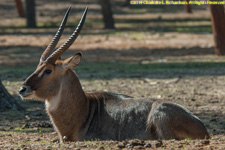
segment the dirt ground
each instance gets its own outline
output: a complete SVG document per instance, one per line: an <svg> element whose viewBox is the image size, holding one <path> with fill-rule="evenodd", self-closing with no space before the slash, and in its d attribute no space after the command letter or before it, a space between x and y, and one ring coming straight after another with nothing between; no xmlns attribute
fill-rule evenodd
<svg viewBox="0 0 225 150"><path fill-rule="evenodd" d="M154 7L146 6L137 6L123 7L120 0L113 1L115 16L117 30L102 30L103 25L101 21L100 8L96 1L91 1L87 0L79 4L71 0L66 2L49 0L47 3L43 0L37 1L37 16L39 29L28 29L24 27L25 23L24 19L17 17L13 1L1 0L0 5L1 20L0 27L0 78L7 89L26 109L25 111L10 111L0 112L0 149L225 149L225 143L225 56L214 56L214 44L210 24L210 15L207 6L193 6L193 14L188 14L184 11L183 6L158 6ZM36 100L22 101L19 97L17 91L22 83L35 69L41 54L50 41L56 30L61 18L56 16L62 16L65 10L70 4L73 7L69 21L59 45L65 41L73 30L82 12L84 7L88 4L90 9L85 26L80 36L70 49L62 58L66 58L75 54L76 52L81 51L83 55L82 63L75 69L81 81L84 90L93 92L98 91L107 91L129 95L135 97L148 97L172 101L184 106L194 113L202 120L210 134L211 138L208 140L195 140L187 139L179 141L175 140L141 141L137 139L122 141L102 141L95 139L88 141L81 141L59 144L58 137L45 111L44 104Z"/></svg>

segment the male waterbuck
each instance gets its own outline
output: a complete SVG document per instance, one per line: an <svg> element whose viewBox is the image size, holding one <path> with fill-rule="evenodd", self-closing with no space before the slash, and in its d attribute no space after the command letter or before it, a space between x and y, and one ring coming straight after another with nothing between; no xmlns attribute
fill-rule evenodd
<svg viewBox="0 0 225 150"><path fill-rule="evenodd" d="M59 136L61 141L66 141L89 140L95 138L102 140L120 140L137 138L142 140L149 139L186 139L184 138L198 139L209 138L209 135L205 127L198 117L194 115L188 110L182 106L171 102L159 100L152 100L144 98L135 98L125 95L105 92L93 93L88 93L84 92L77 76L72 69L80 63L82 55L79 53L67 59L63 60L60 57L73 43L78 36L84 23L87 11L87 7L76 29L70 37L64 44L54 51L56 45L60 38L67 20L70 9L69 7L55 36L40 58L40 61L35 72L28 77L20 89L19 92L22 98L27 99L36 98L46 102L46 110Z"/></svg>

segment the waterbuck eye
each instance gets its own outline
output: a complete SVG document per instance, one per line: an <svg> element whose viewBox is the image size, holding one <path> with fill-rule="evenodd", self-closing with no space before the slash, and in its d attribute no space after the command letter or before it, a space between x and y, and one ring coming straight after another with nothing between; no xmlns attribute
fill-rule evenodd
<svg viewBox="0 0 225 150"><path fill-rule="evenodd" d="M45 72L47 74L49 74L53 71L50 69L46 69Z"/></svg>

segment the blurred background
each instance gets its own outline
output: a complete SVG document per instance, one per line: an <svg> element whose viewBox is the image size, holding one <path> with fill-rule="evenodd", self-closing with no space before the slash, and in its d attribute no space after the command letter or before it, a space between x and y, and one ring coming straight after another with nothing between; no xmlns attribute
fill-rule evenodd
<svg viewBox="0 0 225 150"><path fill-rule="evenodd" d="M162 61L172 59L178 55L180 59L189 59L184 56L192 56L193 61L198 61L200 53L203 56L212 54L223 55L224 48L222 27L218 27L217 32L220 34L215 41L219 41L214 50L214 42L212 34L212 25L210 17L210 6L204 5L130 5L128 0L98 0L92 1L86 0L81 2L72 0L63 1L57 0L49 0L48 2L40 0L13 0L9 1L3 0L0 3L1 18L0 29L1 59L0 64L8 65L16 63L19 65L24 65L24 62L36 63L41 53L48 44L55 33L62 19L67 8L72 5L72 10L63 36L60 44L62 44L72 32L76 26L86 6L89 7L88 15L81 35L75 44L71 47L71 51L66 54L70 55L76 51L83 51L85 54L84 61L114 61L118 60L127 61L132 61L153 60ZM222 24L223 17L214 19L220 20L218 24ZM215 16L219 16L217 11ZM5 60L13 59L9 62ZM221 10L215 7L215 10ZM206 59L210 59L209 55ZM14 54L21 53L18 55Z"/></svg>
<svg viewBox="0 0 225 150"><path fill-rule="evenodd" d="M130 5L128 0L100 0L90 1L86 0L82 2L69 0L65 1L59 0L49 0L48 2L40 0L14 0L10 1L2 0L0 3L1 13L0 34L1 54L9 53L10 56L12 51L16 52L13 56L6 57L2 58L0 63L8 65L15 63L22 66L24 62L36 63L41 53L48 44L55 33L62 19L67 8L72 5L72 10L63 36L60 45L65 41L75 28L86 6L89 7L88 15L81 35L75 44L71 47L71 51L84 51L85 55L84 59L90 61L111 61L122 60L137 61L157 59L159 61L167 60L174 56L179 55L181 59L187 55L196 56L194 61L198 61L200 53L204 55L214 54L213 48L214 46L210 16L210 8L206 5L193 5L188 7L184 5ZM14 59L9 62L4 60L9 58ZM223 54L221 51L216 54ZM21 54L15 56L17 52Z"/></svg>

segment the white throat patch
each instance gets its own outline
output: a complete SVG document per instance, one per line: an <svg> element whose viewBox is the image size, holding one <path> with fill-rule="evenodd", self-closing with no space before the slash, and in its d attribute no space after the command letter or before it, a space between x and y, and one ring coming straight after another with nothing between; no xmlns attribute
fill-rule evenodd
<svg viewBox="0 0 225 150"><path fill-rule="evenodd" d="M59 103L61 96L61 91L62 87L61 85L58 93L55 97L54 97L48 101L46 99L45 103L47 110L51 112L52 111L56 110L59 104Z"/></svg>

